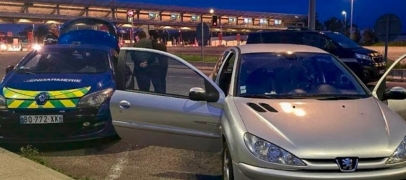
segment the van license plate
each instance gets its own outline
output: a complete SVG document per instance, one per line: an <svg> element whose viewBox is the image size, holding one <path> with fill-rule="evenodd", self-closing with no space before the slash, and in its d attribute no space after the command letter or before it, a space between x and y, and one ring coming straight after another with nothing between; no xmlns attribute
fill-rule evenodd
<svg viewBox="0 0 406 180"><path fill-rule="evenodd" d="M42 124L59 123L63 123L63 115L21 115L20 118L20 124Z"/></svg>

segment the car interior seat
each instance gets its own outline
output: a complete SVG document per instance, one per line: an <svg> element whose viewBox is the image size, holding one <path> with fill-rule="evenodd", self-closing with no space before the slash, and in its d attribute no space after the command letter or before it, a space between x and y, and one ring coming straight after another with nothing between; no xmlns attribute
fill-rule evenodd
<svg viewBox="0 0 406 180"><path fill-rule="evenodd" d="M246 87L246 93L249 94L264 94L272 92L272 84L274 80L271 73L268 73L268 70L265 68L258 68L250 74L248 76L245 83Z"/></svg>

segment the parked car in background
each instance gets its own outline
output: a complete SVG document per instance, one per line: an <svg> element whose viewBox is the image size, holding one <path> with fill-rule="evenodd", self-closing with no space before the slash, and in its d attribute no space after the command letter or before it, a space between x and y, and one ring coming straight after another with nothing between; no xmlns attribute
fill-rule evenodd
<svg viewBox="0 0 406 180"><path fill-rule="evenodd" d="M308 45L320 48L336 56L354 71L361 80L365 83L378 80L383 74L386 68L386 64L381 53L365 48L361 46L342 34L337 32L325 31L317 32L319 31L293 30L273 30L269 31L255 32L249 34L247 40L246 44L271 43L284 43Z"/></svg>

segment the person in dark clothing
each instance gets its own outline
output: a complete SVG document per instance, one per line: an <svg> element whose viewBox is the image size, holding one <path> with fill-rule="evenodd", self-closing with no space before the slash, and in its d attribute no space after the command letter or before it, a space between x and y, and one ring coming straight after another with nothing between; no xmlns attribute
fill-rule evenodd
<svg viewBox="0 0 406 180"><path fill-rule="evenodd" d="M59 34L58 27L57 28L56 24L51 24L48 29L49 32L48 33L45 37L43 43L45 45L57 44L58 38L59 38Z"/></svg>
<svg viewBox="0 0 406 180"><path fill-rule="evenodd" d="M146 52L147 53L142 52L138 52L132 55L134 63L134 76L136 77L138 86L141 91L149 91L151 82L153 84L155 92L160 93L164 93L164 89L162 87L160 80L160 71L159 67L160 65L156 55ZM139 41L133 45L135 46L133 47L147 48L153 49L153 44L151 40L146 38L146 34L144 31L140 31L138 34Z"/></svg>
<svg viewBox="0 0 406 180"><path fill-rule="evenodd" d="M168 68L168 61L167 57L163 56L159 56L158 59L160 66L160 82L162 83L161 85L164 93L166 93L166 79ZM162 51L167 52L167 48L165 44L161 43L158 42L159 36L158 32L154 30L150 30L149 33L151 41L152 39L153 47L154 49Z"/></svg>

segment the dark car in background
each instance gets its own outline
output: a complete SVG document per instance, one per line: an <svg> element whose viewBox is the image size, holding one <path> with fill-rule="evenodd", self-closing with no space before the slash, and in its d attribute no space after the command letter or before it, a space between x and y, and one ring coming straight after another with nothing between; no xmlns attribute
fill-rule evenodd
<svg viewBox="0 0 406 180"><path fill-rule="evenodd" d="M246 44L271 43L284 43L308 45L320 48L336 56L342 61L365 83L375 81L381 77L385 71L386 67L386 64L381 53L365 48L361 46L342 34L337 32L323 31L291 30L273 30L271 31L253 32L248 35Z"/></svg>

